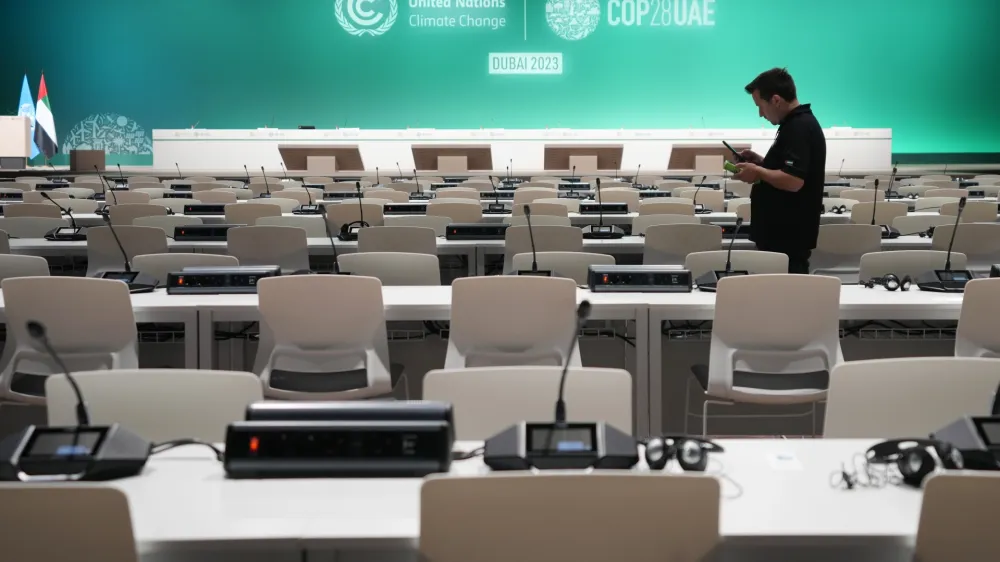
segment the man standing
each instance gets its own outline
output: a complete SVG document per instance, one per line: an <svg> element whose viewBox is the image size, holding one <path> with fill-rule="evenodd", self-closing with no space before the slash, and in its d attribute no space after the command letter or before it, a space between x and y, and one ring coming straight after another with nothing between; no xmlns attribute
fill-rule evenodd
<svg viewBox="0 0 1000 562"><path fill-rule="evenodd" d="M751 195L751 237L758 250L785 253L789 259L789 273L808 274L811 251L815 248L820 224L826 164L826 145L824 133L809 105L799 103L793 79L786 69L774 68L761 74L745 87L759 109L759 115L779 128L774 142L764 158L751 150L743 150L740 155L744 162L736 165L741 169L733 178L753 184Z"/></svg>

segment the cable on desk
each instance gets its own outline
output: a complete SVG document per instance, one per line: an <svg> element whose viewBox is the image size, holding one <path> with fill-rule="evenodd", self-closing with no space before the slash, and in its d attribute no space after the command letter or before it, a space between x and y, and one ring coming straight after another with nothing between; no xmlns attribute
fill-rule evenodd
<svg viewBox="0 0 1000 562"><path fill-rule="evenodd" d="M879 489L891 484L898 484L901 480L901 475L894 471L892 466L871 465L863 453L856 453L851 460L849 469L846 463L842 463L840 470L833 472L830 476L830 487L851 490L855 488L864 488Z"/></svg>
<svg viewBox="0 0 1000 562"><path fill-rule="evenodd" d="M198 439L192 439L186 438L157 443L150 445L150 455L158 454L178 447L192 445L198 445L210 448L215 454L217 460L221 462L224 456L223 452L211 443Z"/></svg>
<svg viewBox="0 0 1000 562"><path fill-rule="evenodd" d="M259 322L255 321L248 324L248 325L238 332L227 332L219 330L215 330L215 341L222 341L232 339L247 339L249 331L257 327Z"/></svg>
<svg viewBox="0 0 1000 562"><path fill-rule="evenodd" d="M471 451L460 453L454 453L452 461L461 461L468 460L484 455L485 451L485 447L480 447Z"/></svg>
<svg viewBox="0 0 1000 562"><path fill-rule="evenodd" d="M735 488L736 492L734 495L726 496L722 496L723 499L733 500L742 497L744 490L742 486L734 479L725 472L725 467L721 460L710 457L708 466L712 466L713 462L717 464L719 472L718 473L710 472L705 473L720 477L719 478L729 482Z"/></svg>
<svg viewBox="0 0 1000 562"><path fill-rule="evenodd" d="M620 339L624 341L630 346L634 348L636 347L636 345L634 339L621 334L620 334L616 332L614 334L616 338Z"/></svg>

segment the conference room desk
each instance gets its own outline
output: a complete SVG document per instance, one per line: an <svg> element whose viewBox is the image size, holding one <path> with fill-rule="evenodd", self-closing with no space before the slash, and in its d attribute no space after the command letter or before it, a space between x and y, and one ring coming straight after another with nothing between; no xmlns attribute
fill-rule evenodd
<svg viewBox="0 0 1000 562"><path fill-rule="evenodd" d="M308 561L415 560L419 534L421 479L318 479L226 480L222 466L204 447L183 447L152 457L141 476L108 483L128 496L135 536L140 554L177 553L176 560L192 560L192 551L211 551L215 560L228 559L227 551L253 549L289 553L297 551ZM822 440L720 439L725 452L711 458L705 476L720 478L720 544L711 560L740 561L808 560L812 562L843 560L911 561L922 501L920 490L898 487L847 491L831 487L831 474L877 440ZM453 462L450 475L473 476L489 473L481 458ZM459 442L455 450L470 451L480 443ZM642 461L633 471L646 472ZM672 463L667 473L679 471Z"/></svg>
<svg viewBox="0 0 1000 562"><path fill-rule="evenodd" d="M855 285L846 285L841 288L840 307L840 321L892 320L899 321L919 320L958 321L964 295L927 292L914 289L906 292L891 292L880 287L871 289ZM645 294L650 325L646 333L650 334L648 367L649 371L649 419L653 422L648 433L654 435L662 432L663 406L663 368L665 360L663 350L662 323L669 321L710 321L714 319L715 309L715 293L696 291L689 294L649 293ZM760 322L780 322L780 318L760 318Z"/></svg>

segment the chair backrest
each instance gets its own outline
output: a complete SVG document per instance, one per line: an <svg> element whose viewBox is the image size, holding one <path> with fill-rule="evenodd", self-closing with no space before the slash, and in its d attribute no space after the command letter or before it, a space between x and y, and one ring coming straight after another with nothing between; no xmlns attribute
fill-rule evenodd
<svg viewBox="0 0 1000 562"><path fill-rule="evenodd" d="M1000 479L995 472L967 472L959 474L937 474L925 482L915 545L914 559L923 562L951 562L956 560L956 553L961 552L961 558L968 560L986 560L995 556L1000 544L996 528L991 522L992 512L989 507L1000 500Z"/></svg>
<svg viewBox="0 0 1000 562"><path fill-rule="evenodd" d="M739 198L749 198L752 191L752 185L741 181L730 181L724 185L725 190L732 193Z"/></svg>
<svg viewBox="0 0 1000 562"><path fill-rule="evenodd" d="M338 259L341 271L345 273L379 279L383 286L434 286L441 285L440 264L437 256L429 253L413 253L380 251L369 253L362 252L347 254L341 254Z"/></svg>
<svg viewBox="0 0 1000 562"><path fill-rule="evenodd" d="M260 204L233 203L225 205L225 219L227 224L254 225L259 218L271 216L282 216L282 210L280 206L276 204Z"/></svg>
<svg viewBox="0 0 1000 562"><path fill-rule="evenodd" d="M22 196L22 203L50 203L49 199L60 201L65 200L69 200L70 194L52 190L47 192L29 191L25 191Z"/></svg>
<svg viewBox="0 0 1000 562"><path fill-rule="evenodd" d="M956 336L955 355L961 357L979 357L1000 358L1000 277L989 279L975 279L966 284Z"/></svg>
<svg viewBox="0 0 1000 562"><path fill-rule="evenodd" d="M726 200L726 212L735 212L740 205L752 203L749 197L738 197L732 199Z"/></svg>
<svg viewBox="0 0 1000 562"><path fill-rule="evenodd" d="M627 203L629 212L638 212L640 205L640 194L638 190L630 188L619 189L617 188L602 188L598 201L605 203Z"/></svg>
<svg viewBox="0 0 1000 562"><path fill-rule="evenodd" d="M542 204L557 204L565 206L569 213L579 213L581 200L569 198L557 198L544 198L536 199L530 203L533 214L543 214L546 207L542 207L542 213L536 212L536 206ZM523 214L523 205L515 205L513 208L513 215ZM561 211L554 209L552 210L561 216Z"/></svg>
<svg viewBox="0 0 1000 562"><path fill-rule="evenodd" d="M208 176L192 176L185 178L185 182L196 183L206 183L215 182L216 178Z"/></svg>
<svg viewBox="0 0 1000 562"><path fill-rule="evenodd" d="M716 212L725 212L725 194L721 189L701 188L687 188L685 189L676 189L672 192L674 197L690 199L694 205L703 205L704 208Z"/></svg>
<svg viewBox="0 0 1000 562"><path fill-rule="evenodd" d="M77 215L84 214L91 214L96 213L97 209L100 205L98 201L91 199L68 199L64 200L59 200L59 205L64 208Z"/></svg>
<svg viewBox="0 0 1000 562"><path fill-rule="evenodd" d="M282 213L289 213L296 209L299 205L298 201L294 199L286 198L282 195L275 193L273 197L261 199L250 199L240 204L253 206L256 205L277 206Z"/></svg>
<svg viewBox="0 0 1000 562"><path fill-rule="evenodd" d="M533 227L544 226L561 226L570 227L572 223L568 216L542 215L538 215L534 214L534 208L537 203L528 204L532 208L530 220ZM509 217L505 217L504 222L512 226L527 226L528 218L522 214L514 214Z"/></svg>
<svg viewBox="0 0 1000 562"><path fill-rule="evenodd" d="M815 248L810 261L811 269L813 273L819 272L837 275L841 272L849 273L852 281L858 280L854 274L858 269L861 257L866 253L880 251L882 230L880 226L867 224L824 224L819 227L819 232Z"/></svg>
<svg viewBox="0 0 1000 562"><path fill-rule="evenodd" d="M10 537L20 537L4 547L4 559L28 561L49 562L79 559L83 556L104 562L139 562L128 500L125 493L120 489L108 486L92 486L78 487L55 484L37 484L17 483L0 486L0 520L4 521L4 534Z"/></svg>
<svg viewBox="0 0 1000 562"><path fill-rule="evenodd" d="M144 193L150 196L151 200L154 199L163 198L164 194L169 190L161 184L147 186L143 185L137 186L132 186L129 190L138 193Z"/></svg>
<svg viewBox="0 0 1000 562"><path fill-rule="evenodd" d="M345 224L360 221L363 215L364 222L373 227L384 225L384 218L383 205L379 203L351 200L339 203L326 205L326 217L335 233Z"/></svg>
<svg viewBox="0 0 1000 562"><path fill-rule="evenodd" d="M227 233L227 253L238 259L240 264L245 266L278 265L285 272L309 270L309 257L306 233L304 229L284 226L242 226L229 229Z"/></svg>
<svg viewBox="0 0 1000 562"><path fill-rule="evenodd" d="M129 225L115 226L114 233L109 226L87 228L87 234L88 276L92 276L104 271L119 271L124 267L122 252L123 247L127 257L130 262L136 255L162 253L167 252L167 238L162 228ZM121 243L120 247L114 238L116 233Z"/></svg>
<svg viewBox="0 0 1000 562"><path fill-rule="evenodd" d="M228 423L244 419L246 406L263 400L261 381L256 375L245 372L173 369L137 369L76 372L74 377L86 399L92 423L103 425L118 423L152 442L162 442L184 438L204 440L211 443L224 442ZM76 424L75 409L77 399L64 375L49 376L45 383L49 424L53 426L70 426Z"/></svg>
<svg viewBox="0 0 1000 562"><path fill-rule="evenodd" d="M870 202L861 202L854 204L850 210L850 219L853 224L871 224L872 218L874 212L875 222L876 225L891 225L893 220L902 216L907 216L909 209L908 205L903 202L885 201L880 201L876 203Z"/></svg>
<svg viewBox="0 0 1000 562"><path fill-rule="evenodd" d="M21 277L48 276L50 272L47 260L39 256L17 255L9 254L0 254L0 282L4 279Z"/></svg>
<svg viewBox="0 0 1000 562"><path fill-rule="evenodd" d="M304 184L320 184L331 183L334 181L332 177L320 176L305 176L302 180Z"/></svg>
<svg viewBox="0 0 1000 562"><path fill-rule="evenodd" d="M881 201L885 201L885 194L883 190L863 189L845 189L839 192L839 198L852 199L861 202L871 202L875 200Z"/></svg>
<svg viewBox="0 0 1000 562"><path fill-rule="evenodd" d="M130 204L128 205L112 205L109 209L109 215L111 224L115 226L124 225L131 225L135 219L140 217L163 216L167 216L167 208L161 205L145 204Z"/></svg>
<svg viewBox="0 0 1000 562"><path fill-rule="evenodd" d="M483 216L481 203L477 200L474 201L470 200L443 201L435 200L431 200L427 207L427 214L431 216L446 216L456 223L473 223L480 222Z"/></svg>
<svg viewBox="0 0 1000 562"><path fill-rule="evenodd" d="M22 203L9 204L4 206L4 212L3 216L6 218L31 217L40 217L53 218L57 219L62 217L62 212L57 206L50 203Z"/></svg>
<svg viewBox="0 0 1000 562"><path fill-rule="evenodd" d="M552 202L544 202L545 200L539 199L532 202L515 205L512 209L512 216L524 216L524 207L528 207L533 218L537 216L545 216L568 217L570 210L569 206L565 204Z"/></svg>
<svg viewBox="0 0 1000 562"><path fill-rule="evenodd" d="M168 238L173 238L177 226L186 226L199 225L203 224L203 220L199 217L179 215L157 215L155 216L142 216L134 219L131 224L135 226L153 227L162 229Z"/></svg>
<svg viewBox="0 0 1000 562"><path fill-rule="evenodd" d="M962 223L985 222L996 222L998 217L998 207L996 202L990 201L968 201L963 211L961 219ZM940 205L939 214L953 217L957 216L959 203L954 201Z"/></svg>
<svg viewBox="0 0 1000 562"><path fill-rule="evenodd" d="M632 224L632 235L644 236L649 227L657 225L688 224L701 224L701 220L697 217L693 215L665 214L659 214L645 215L641 214L633 219Z"/></svg>
<svg viewBox="0 0 1000 562"><path fill-rule="evenodd" d="M450 332L445 368L499 365L562 365L566 360L567 346L576 333L575 318L577 284L570 279L526 276L461 277L452 283L452 302ZM579 350L569 360L571 365L580 365ZM503 302L503 307L495 307L495 302ZM482 322L486 316L490 322Z"/></svg>
<svg viewBox="0 0 1000 562"><path fill-rule="evenodd" d="M989 415L994 395L1000 382L1000 359L945 357L920 357L844 362L835 367L831 374L823 436L830 438L877 438L886 439L924 437L960 417L967 415Z"/></svg>
<svg viewBox="0 0 1000 562"><path fill-rule="evenodd" d="M12 190L25 191L34 191L36 182L29 182L22 178L18 178L13 182L4 182L4 188ZM35 177L30 179L36 179Z"/></svg>
<svg viewBox="0 0 1000 562"><path fill-rule="evenodd" d="M232 256L217 254L182 252L136 255L131 262L134 270L157 279L161 285L166 285L168 274L174 272L178 272L187 267L211 266L216 267L233 267L239 265L239 260Z"/></svg>
<svg viewBox="0 0 1000 562"><path fill-rule="evenodd" d="M10 236L6 231L0 229L0 255L9 254L11 253L10 244L9 240Z"/></svg>
<svg viewBox="0 0 1000 562"><path fill-rule="evenodd" d="M941 212L943 206L947 204L956 204L955 207L957 209L958 198L950 197L920 197L914 201L914 211L936 211Z"/></svg>
<svg viewBox="0 0 1000 562"><path fill-rule="evenodd" d="M195 194L198 194L210 191L222 190L230 187L225 184L214 182L199 182L191 185L190 191ZM264 191L264 187L261 183L261 191Z"/></svg>
<svg viewBox="0 0 1000 562"><path fill-rule="evenodd" d="M533 235L536 251L549 251L582 252L583 248L582 229L570 226L536 226L533 223L530 234L528 226L512 226L507 228L505 235L505 246L504 271L510 271L513 265L512 261L514 255L531 251L531 239Z"/></svg>
<svg viewBox="0 0 1000 562"><path fill-rule="evenodd" d="M698 476L673 476L608 473L583 474L561 473L542 474L515 473L468 477L431 477L423 482L420 499L420 559L438 562L465 562L473 551L482 562L514 560L572 560L580 562L594 562L621 559L623 552L628 552L628 560L635 562L694 562L704 560L719 542L720 510L720 485L718 479ZM566 509L566 505L587 505L587 509ZM664 526L664 517L673 523Z"/></svg>
<svg viewBox="0 0 1000 562"><path fill-rule="evenodd" d="M518 205L532 202L538 199L558 198L558 191L554 187L550 188L534 187L520 187L514 192L513 205Z"/></svg>
<svg viewBox="0 0 1000 562"><path fill-rule="evenodd" d="M544 420L552 417L552 397L557 395L562 367L555 366L512 366L429 371L423 379L423 399L451 403L454 409L454 425L457 440L484 440L510 426L524 420ZM573 406L568 409L569 421L601 420L622 431L631 433L632 422L632 377L626 370L618 369L575 367L568 371L565 388L565 401Z"/></svg>
<svg viewBox="0 0 1000 562"><path fill-rule="evenodd" d="M788 272L788 255L779 253L750 250L732 250L731 255L732 270L747 271L752 274L775 274ZM697 252L688 254L684 263L684 268L691 271L695 278L712 271L724 270L729 252L725 250Z"/></svg>
<svg viewBox="0 0 1000 562"><path fill-rule="evenodd" d="M223 204L236 203L238 199L236 194L232 192L232 190L227 189L225 190L211 190L198 192L198 200L205 204Z"/></svg>
<svg viewBox="0 0 1000 562"><path fill-rule="evenodd" d="M106 197L106 202L112 205L147 204L148 204L152 198L149 193L126 191L110 191Z"/></svg>
<svg viewBox="0 0 1000 562"><path fill-rule="evenodd" d="M722 249L722 228L716 225L702 224L661 224L648 227L645 232L643 259L643 265L682 265L689 253L702 252Z"/></svg>
<svg viewBox="0 0 1000 562"><path fill-rule="evenodd" d="M254 226L272 226L293 227L300 228L306 231L307 238L325 238L327 237L323 216L293 215L294 216L278 216L262 217L257 219Z"/></svg>
<svg viewBox="0 0 1000 562"><path fill-rule="evenodd" d="M70 225L68 218L37 217L30 216L12 217L6 215L0 218L0 230L6 232L9 237L18 239L31 238L41 238L47 233L53 229Z"/></svg>
<svg viewBox="0 0 1000 562"><path fill-rule="evenodd" d="M480 179L471 178L458 185L462 188L472 189L478 192L488 192L493 191L493 186L488 177Z"/></svg>
<svg viewBox="0 0 1000 562"><path fill-rule="evenodd" d="M864 254L861 258L859 268L859 279L866 280L891 274L896 275L901 278L907 275L914 279L923 274L933 270L944 268L947 256L945 251L925 250L902 250L898 251L883 251ZM953 252L951 256L951 268L960 270L966 268L967 258L963 253Z"/></svg>
<svg viewBox="0 0 1000 562"><path fill-rule="evenodd" d="M183 213L184 208L186 205L199 204L202 202L197 199L171 198L161 198L159 199L150 199L150 205L159 205L167 208L174 213Z"/></svg>
<svg viewBox="0 0 1000 562"><path fill-rule="evenodd" d="M391 252L437 254L437 235L433 229L422 227L383 226L361 229L358 234L358 252L370 253L375 252Z"/></svg>
<svg viewBox="0 0 1000 562"><path fill-rule="evenodd" d="M655 200L645 201L640 204L638 211L639 216L650 215L680 215L695 216L695 207L693 202L686 198L677 198L677 200L665 201L659 201Z"/></svg>
<svg viewBox="0 0 1000 562"><path fill-rule="evenodd" d="M898 217L893 220L892 227L898 230L901 235L910 235L925 232L931 227L935 227L946 224L954 224L954 218L941 215L934 215L910 215L903 217Z"/></svg>
<svg viewBox="0 0 1000 562"><path fill-rule="evenodd" d="M137 331L128 286L120 281L79 277L52 276L48 277L23 277L4 279L0 285L3 291L8 331L16 341L39 351L44 351L40 344L27 333L26 323L36 321L46 326L48 338L56 352L70 354L83 352L92 353L113 353L135 343ZM100 314L92 314L94 309L101 310Z"/></svg>
<svg viewBox="0 0 1000 562"><path fill-rule="evenodd" d="M942 187L927 189L923 194L928 197L954 197L959 198L968 196L968 190L960 188L954 187ZM928 182L924 185L935 185Z"/></svg>
<svg viewBox="0 0 1000 562"><path fill-rule="evenodd" d="M282 205L284 211L286 206L291 205L284 200L291 200L296 203L287 212L289 212L300 205L315 204L312 194L303 189L287 187L276 194L271 199L278 199L277 203Z"/></svg>
<svg viewBox="0 0 1000 562"><path fill-rule="evenodd" d="M396 227L422 227L434 229L436 236L441 237L445 236L447 227L452 222L450 218L441 216L411 215L402 215L398 216L390 216L384 217L384 225Z"/></svg>
<svg viewBox="0 0 1000 562"><path fill-rule="evenodd" d="M954 231L954 251L965 254L972 269L989 268L990 264L1000 262L1000 223L962 223L956 231L954 224L936 226L930 247L935 250L947 250Z"/></svg>
<svg viewBox="0 0 1000 562"><path fill-rule="evenodd" d="M537 256L537 266L540 271L550 271L553 276L571 279L578 285L587 286L589 282L589 270L591 265L615 265L616 261L614 257L610 255L582 252L539 252L534 255L529 252L514 255L512 266L512 272L531 270L533 259Z"/></svg>
<svg viewBox="0 0 1000 562"><path fill-rule="evenodd" d="M382 199L397 203L404 203L409 202L411 194L386 188L380 188L378 189L371 189L363 191L363 197L369 199Z"/></svg>
<svg viewBox="0 0 1000 562"><path fill-rule="evenodd" d="M128 184L130 187L136 184L142 184L147 183L158 184L162 181L158 177L152 176L146 176L138 175L136 176L128 176L127 179Z"/></svg>
<svg viewBox="0 0 1000 562"><path fill-rule="evenodd" d="M447 198L468 199L479 203L480 199L479 190L462 187L455 187L453 188L442 188L436 190L436 197L441 198Z"/></svg>

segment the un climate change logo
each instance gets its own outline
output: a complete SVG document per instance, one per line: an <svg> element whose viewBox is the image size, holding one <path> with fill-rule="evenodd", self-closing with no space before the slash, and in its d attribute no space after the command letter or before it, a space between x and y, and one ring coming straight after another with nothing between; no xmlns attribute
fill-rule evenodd
<svg viewBox="0 0 1000 562"><path fill-rule="evenodd" d="M356 36L378 36L388 31L394 24L398 16L398 9L397 0L336 0L335 7L335 16L341 27L351 35Z"/></svg>
<svg viewBox="0 0 1000 562"><path fill-rule="evenodd" d="M564 39L573 41L583 39L589 35L596 29L600 19L600 5L598 0L548 0L546 4L546 18L549 26L557 35Z"/></svg>

